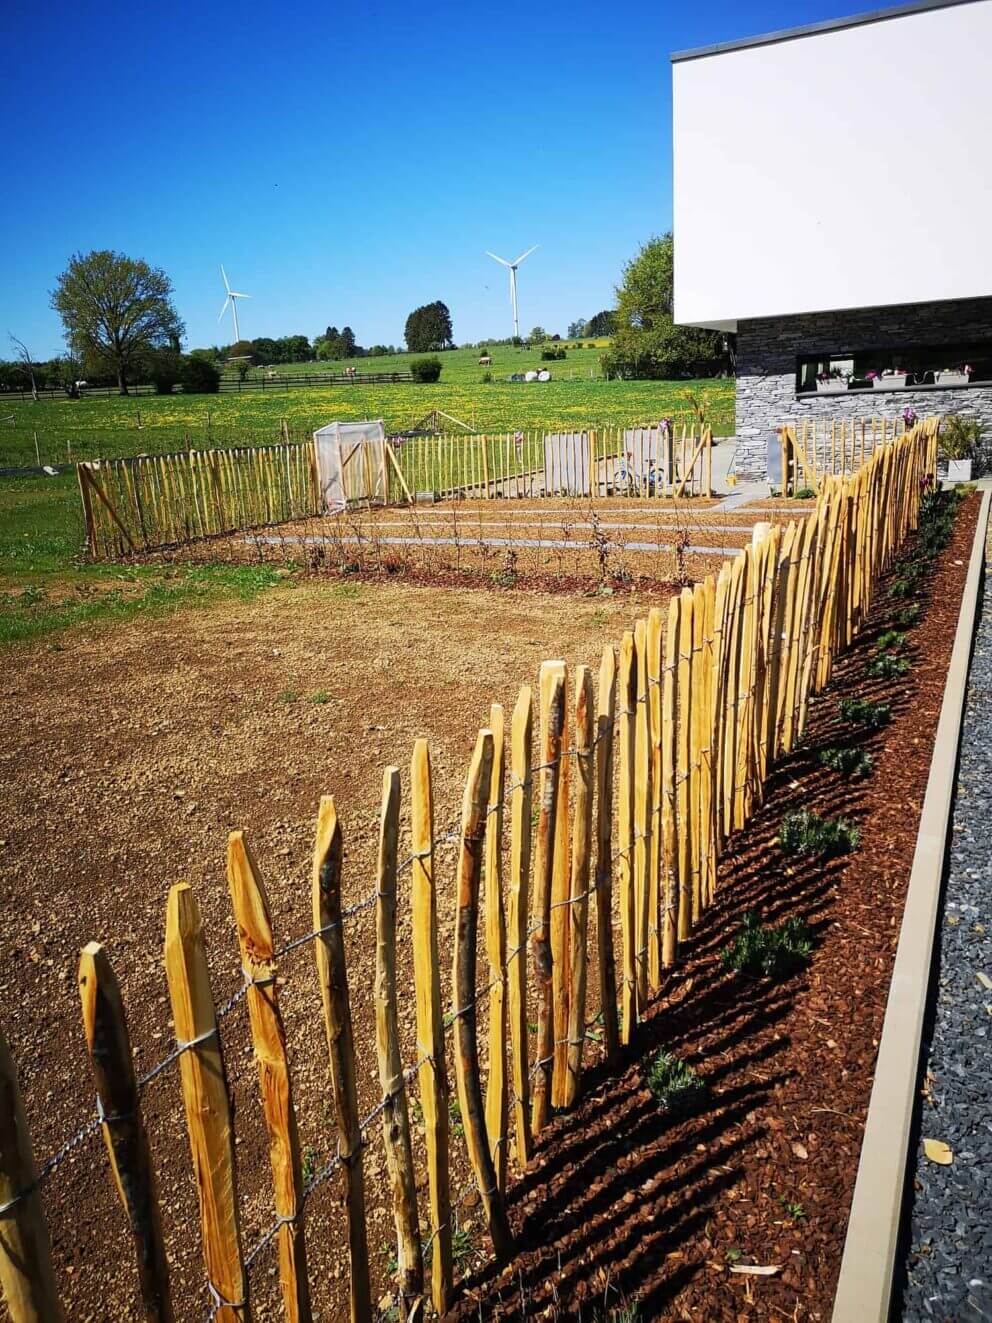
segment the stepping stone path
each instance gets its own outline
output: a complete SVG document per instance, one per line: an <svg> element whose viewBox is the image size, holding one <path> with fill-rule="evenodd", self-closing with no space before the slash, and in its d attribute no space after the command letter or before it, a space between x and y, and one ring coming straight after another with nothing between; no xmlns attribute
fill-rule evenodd
<svg viewBox="0 0 992 1323"><path fill-rule="evenodd" d="M992 940L992 588L987 581L968 688L944 911L940 933L937 995L930 1041L924 1040L922 1055L924 1074L916 1153L909 1162L913 1171L911 1220L903 1299L893 1313L905 1323L984 1323L992 1318ZM942 1141L952 1152L951 1162L938 1163L926 1154L924 1140Z"/></svg>

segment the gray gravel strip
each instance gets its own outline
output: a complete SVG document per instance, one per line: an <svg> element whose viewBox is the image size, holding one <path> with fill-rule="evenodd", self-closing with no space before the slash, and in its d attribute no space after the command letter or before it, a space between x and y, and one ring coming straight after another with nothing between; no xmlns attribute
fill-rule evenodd
<svg viewBox="0 0 992 1323"><path fill-rule="evenodd" d="M907 1322L978 1323L992 1318L992 986L985 986L982 975L992 984L992 593L986 581L968 688L950 848L949 869L939 947L938 983L932 1035L921 1052L925 1076L913 1184L906 1281L901 1310L896 1305L895 1315ZM924 1154L923 1139L941 1140L954 1152L951 1165L937 1165Z"/></svg>
<svg viewBox="0 0 992 1323"><path fill-rule="evenodd" d="M441 546L456 546L468 549L481 547L515 547L553 549L594 550L592 543L586 540L527 538L422 536L354 536L326 537L293 535L285 537L271 536L244 538L248 545L325 545L356 544L370 546L374 543L384 545ZM628 541L623 543L609 542L604 543L607 550L656 552L676 550L675 544L647 541ZM729 556L736 554L737 548L699 546L689 545L684 550L698 555Z"/></svg>

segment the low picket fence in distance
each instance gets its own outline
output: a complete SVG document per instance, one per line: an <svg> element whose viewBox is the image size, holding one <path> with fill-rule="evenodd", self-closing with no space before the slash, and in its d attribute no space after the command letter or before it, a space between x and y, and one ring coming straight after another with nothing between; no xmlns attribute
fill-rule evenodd
<svg viewBox="0 0 992 1323"><path fill-rule="evenodd" d="M712 494L712 436L710 429L656 425L639 428L601 428L480 435L414 436L364 443L349 454L349 497L375 504L411 504L422 497L487 499L570 495L682 499ZM286 441L276 445L208 449L77 464L89 552L94 558L116 558L220 535L304 519L324 513L325 504L312 441Z"/></svg>
<svg viewBox="0 0 992 1323"><path fill-rule="evenodd" d="M587 1052L587 1002L599 1000L605 1057L612 1063L717 893L722 852L760 804L772 765L802 736L811 695L829 684L835 659L858 635L884 573L917 523L925 481L935 474L937 423L930 419L878 449L854 475L823 478L816 507L785 526L757 526L752 543L713 575L650 611L602 654L597 693L588 667L545 661L536 697L523 685L506 731L502 706L493 704L471 758L459 817L438 832L428 744L417 741L409 767L410 840L400 845L401 777L394 766L384 773L374 888L347 909L342 904L343 829L331 797L321 801L313 860L311 931L277 944L261 879L241 831L228 842L228 879L238 930L244 984L226 1004L215 1007L196 899L186 883L173 887L166 908L165 966L177 1046L157 1066L136 1080L122 1001L106 949L90 944L80 958L82 1017L98 1095L97 1114L40 1169L35 1163L11 1054L0 1038L0 1281L14 1323L63 1317L39 1191L67 1152L100 1129L135 1244L137 1288L146 1319L171 1320L169 1267L140 1097L151 1080L178 1063L200 1207L208 1318L227 1323L251 1319L252 1273L275 1244L286 1318L311 1320L306 1213L312 1191L338 1172L345 1182L350 1318L365 1323L373 1317L363 1156L378 1121L392 1192L400 1316L419 1317L426 1291L443 1314L456 1292L448 1092L454 1077L476 1195L496 1258L505 1261L516 1249L505 1206L510 1151L521 1169L555 1108L569 1108L581 1092ZM300 945L315 951L339 1145L330 1163L304 1180L279 995L278 960ZM266 1232L250 1247L243 1245L234 1130L218 1022L244 1004L248 1011L272 1163L273 1217ZM359 1116L347 949L348 922L366 909L376 912L375 999L380 1102ZM397 957L397 909L409 907L418 1054L404 1063L399 1051ZM453 962L438 950L438 905L452 892L439 875L437 849L450 840L455 843ZM426 1131L426 1182L413 1167L408 1103L415 1082ZM477 1021L488 1010L488 1070L481 1071ZM586 989L592 968L598 969L598 989ZM477 977L480 944L487 974ZM589 950L593 906L596 947Z"/></svg>

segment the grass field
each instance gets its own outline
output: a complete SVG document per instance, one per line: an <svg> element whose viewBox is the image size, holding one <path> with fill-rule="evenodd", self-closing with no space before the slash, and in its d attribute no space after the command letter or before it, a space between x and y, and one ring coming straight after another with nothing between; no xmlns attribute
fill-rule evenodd
<svg viewBox="0 0 992 1323"><path fill-rule="evenodd" d="M0 466L35 463L35 436L43 464L147 453L276 439L284 419L294 434L303 435L331 421L382 417L390 431L406 430L437 407L480 431L503 432L529 428L647 423L665 417L688 418L697 404L703 408L716 436L731 434L734 426L734 390L733 381L605 381L599 373L599 349L570 350L566 361L549 364L554 378L549 383L509 383L508 374L539 365L539 353L505 348L494 350L493 383L483 383L476 350L457 350L441 355L444 366L440 382L434 385L408 384L374 386L296 387L211 396L105 397L21 403L0 401ZM409 355L354 361L356 367L379 371L408 368ZM343 364L326 364L337 371Z"/></svg>
<svg viewBox="0 0 992 1323"><path fill-rule="evenodd" d="M689 420L695 407L702 407L716 435L731 434L734 423L733 381L631 382L603 380L599 366L600 347L568 350L568 359L549 364L554 379L548 383L515 384L505 378L540 364L539 352L502 346L493 350L492 383L484 383L476 349L444 352L442 378L438 384L293 388L211 396L111 397L26 403L0 400L0 467L35 464L36 447L43 463L166 452L185 448L277 440L284 420L297 438L330 421L382 417L390 431L408 429L433 409L441 409L481 431L501 432L544 427L638 424L669 417ZM81 621L124 618L232 596L249 598L280 581L270 568L209 566L183 568L94 566L82 562L83 534L79 496L74 475L50 478L0 479L0 644L47 635ZM351 361L356 369L370 371L407 370L410 355ZM295 370L339 370L347 364L300 365Z"/></svg>

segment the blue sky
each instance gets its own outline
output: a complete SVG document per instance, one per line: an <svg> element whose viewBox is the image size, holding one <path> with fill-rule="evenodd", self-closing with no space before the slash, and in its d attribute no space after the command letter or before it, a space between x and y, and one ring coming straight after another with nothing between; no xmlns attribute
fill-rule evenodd
<svg viewBox="0 0 992 1323"><path fill-rule="evenodd" d="M242 335L314 334L330 323L352 326L360 343L401 343L405 316L414 306L440 297L451 307L457 341L511 333L506 275L482 251L513 256L539 243L520 273L520 325L564 332L568 321L610 306L623 263L671 221L670 51L857 12L867 5L834 0L767 0L744 6L723 0L555 4L438 4L434 0L272 4L49 3L45 0L6 0L0 8L0 113L7 129L0 209L0 357L12 356L8 331L24 339L37 359L62 351L61 333L48 294L71 252L114 247L167 270L191 347L230 340L229 323L219 327L222 261L234 286L254 296L240 307ZM713 199L733 228L732 202L713 179Z"/></svg>

